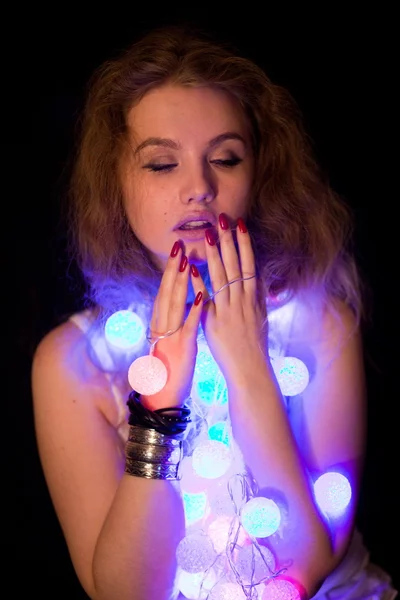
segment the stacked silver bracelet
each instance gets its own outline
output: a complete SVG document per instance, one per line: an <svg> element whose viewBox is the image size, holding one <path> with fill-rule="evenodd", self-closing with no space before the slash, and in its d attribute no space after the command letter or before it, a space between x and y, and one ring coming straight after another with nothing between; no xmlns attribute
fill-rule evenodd
<svg viewBox="0 0 400 600"><path fill-rule="evenodd" d="M171 480L176 480L180 479L178 470L182 455L182 436L170 436L159 432L154 429L131 425L129 430L129 434L125 449L126 460L125 463L125 473L131 475L150 479Z"/></svg>

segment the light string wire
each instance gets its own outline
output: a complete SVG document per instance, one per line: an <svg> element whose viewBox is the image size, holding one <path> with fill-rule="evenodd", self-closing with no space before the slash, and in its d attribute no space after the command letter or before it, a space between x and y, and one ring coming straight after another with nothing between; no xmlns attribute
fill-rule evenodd
<svg viewBox="0 0 400 600"><path fill-rule="evenodd" d="M255 496L258 492L258 486L256 481L247 472L233 475L229 480L227 484L229 495L234 508L235 516L230 525L227 544L224 550L217 554L211 565L204 571L204 575L199 590L199 598L205 592L208 599L212 591L222 581L226 578L226 570L222 568L222 572L220 576L208 591L204 589L207 576L211 570L220 560L225 555L238 585L242 588L243 593L248 600L258 600L258 594L256 586L269 581L280 575L286 571L285 567L274 572L269 566L263 553L262 554L261 546L255 537L250 535L252 551L252 558L250 583L244 582L236 567L234 560L234 551L239 546L238 541L241 527L240 518L241 510L248 500ZM255 552L257 552L264 563L270 574L263 577L258 581L255 581ZM241 506L236 502L232 486L232 482L235 478L239 480L241 488ZM235 525L236 529L234 534Z"/></svg>

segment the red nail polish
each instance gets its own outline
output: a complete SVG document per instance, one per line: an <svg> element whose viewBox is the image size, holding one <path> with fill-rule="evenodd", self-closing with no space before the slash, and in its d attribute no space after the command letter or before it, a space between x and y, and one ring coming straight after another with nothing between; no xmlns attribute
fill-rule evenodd
<svg viewBox="0 0 400 600"><path fill-rule="evenodd" d="M182 272L184 271L187 265L188 261L187 256L183 255L181 259L180 265L179 267L179 271Z"/></svg>
<svg viewBox="0 0 400 600"><path fill-rule="evenodd" d="M201 301L203 295L202 291L199 291L196 296L195 300L194 301L194 305L196 305L197 306Z"/></svg>
<svg viewBox="0 0 400 600"><path fill-rule="evenodd" d="M221 229L225 230L229 229L229 222L227 217L224 212L219 215L219 222Z"/></svg>
<svg viewBox="0 0 400 600"><path fill-rule="evenodd" d="M207 241L210 246L214 246L216 243L216 238L214 230L210 228L205 231L205 236Z"/></svg>
<svg viewBox="0 0 400 600"><path fill-rule="evenodd" d="M196 266L197 265L191 264L191 272L194 277L199 277L199 272Z"/></svg>
<svg viewBox="0 0 400 600"><path fill-rule="evenodd" d="M247 228L245 223L243 219L240 217L238 220L238 226L241 233L247 233Z"/></svg>
<svg viewBox="0 0 400 600"><path fill-rule="evenodd" d="M171 257L175 257L177 255L180 248L180 242L176 240L171 250L170 255Z"/></svg>

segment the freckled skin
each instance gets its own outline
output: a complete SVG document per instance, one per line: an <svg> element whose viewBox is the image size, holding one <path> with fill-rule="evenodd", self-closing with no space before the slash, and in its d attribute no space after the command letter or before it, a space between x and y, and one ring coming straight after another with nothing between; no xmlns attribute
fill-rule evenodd
<svg viewBox="0 0 400 600"><path fill-rule="evenodd" d="M126 211L130 225L139 239L150 251L157 264L164 268L171 249L175 241L180 238L180 232L174 229L179 221L190 213L206 210L210 211L216 220L221 212L225 212L232 223L246 214L254 167L248 124L240 108L231 97L222 92L208 88L189 88L168 85L149 92L129 113L128 122L131 133L133 149L126 162L123 180ZM198 240L185 241L185 251L191 261L199 265L205 262L204 235L203 230ZM180 148L176 149L159 146L148 146L135 155L135 149L144 141L152 137L171 139ZM238 134L244 141L237 139L228 139L210 148L210 141L227 132ZM148 164L165 165L174 165L169 171L152 171ZM232 160L233 156L241 160L233 166L222 165L222 161Z"/></svg>

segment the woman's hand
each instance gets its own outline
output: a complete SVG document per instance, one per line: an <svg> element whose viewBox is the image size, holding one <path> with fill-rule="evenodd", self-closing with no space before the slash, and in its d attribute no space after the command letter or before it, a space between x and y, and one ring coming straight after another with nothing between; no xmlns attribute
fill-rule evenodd
<svg viewBox="0 0 400 600"><path fill-rule="evenodd" d="M185 321L185 313L189 276L189 270L188 259L183 253L181 245L178 240L171 251L155 302L150 327L152 342L170 330L173 334L161 339L155 344L154 355L163 361L168 373L167 383L161 391L153 395L141 397L142 403L151 410L175 406L182 406L190 393L197 351L197 336L201 313L201 304L193 304Z"/></svg>
<svg viewBox="0 0 400 600"><path fill-rule="evenodd" d="M265 310L257 301L257 286L255 261L250 237L243 219L238 220L236 232L238 251L237 251L229 222L225 213L219 216L218 233L221 250L217 247L215 230L207 230L205 243L207 259L213 294L226 285L213 299L208 301L205 293L202 315L202 324L208 345L228 384L242 381L242 375L248 376L253 370L266 367L266 329L263 325L266 318ZM204 291L204 285L200 277L192 276L192 282L195 292ZM229 285L225 284L240 279Z"/></svg>

